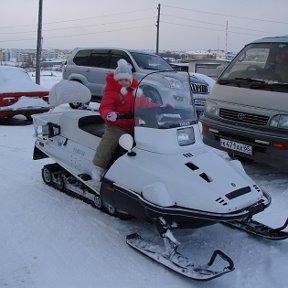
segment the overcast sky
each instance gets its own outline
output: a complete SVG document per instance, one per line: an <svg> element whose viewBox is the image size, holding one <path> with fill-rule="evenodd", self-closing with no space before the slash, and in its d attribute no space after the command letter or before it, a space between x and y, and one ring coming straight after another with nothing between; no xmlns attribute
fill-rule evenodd
<svg viewBox="0 0 288 288"><path fill-rule="evenodd" d="M282 0L173 0L164 0L160 1L148 0L139 1L124 0L43 0L43 48L55 48L72 49L76 47L90 46L107 47L122 47L134 49L156 49L156 35L157 5L161 3L159 50L188 50L219 49L237 52L248 42L266 36L288 34L288 0ZM39 0L1 0L0 35L0 48L36 48L38 14Z"/></svg>

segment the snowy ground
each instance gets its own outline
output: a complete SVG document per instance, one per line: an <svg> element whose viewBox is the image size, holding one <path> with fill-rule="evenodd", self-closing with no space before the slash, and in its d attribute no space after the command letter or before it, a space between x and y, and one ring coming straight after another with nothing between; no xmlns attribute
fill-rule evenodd
<svg viewBox="0 0 288 288"><path fill-rule="evenodd" d="M123 221L105 214L82 202L45 185L41 178L41 167L50 160L32 161L34 143L33 134L33 125L24 121L16 122L1 121L0 130L0 153L1 157L0 182L0 192L1 196L0 209L0 287L29 288L123 287L128 288L179 287L232 288L287 288L288 240L276 242L255 238L243 232L229 228L219 224L195 230L176 230L175 235L182 243L180 251L202 263L206 262L214 249L221 249L233 259L236 267L235 271L215 280L203 283L189 280L176 274L144 257L126 245L125 238L128 233L137 232L155 241L160 241L153 226L137 220ZM248 163L245 167L248 174L264 189L272 195L273 203L258 219L274 226L282 224L288 214L288 175L275 172L270 168ZM46 76L41 79L41 84L49 88L60 79L59 75L51 77ZM226 158L226 153L220 153Z"/></svg>

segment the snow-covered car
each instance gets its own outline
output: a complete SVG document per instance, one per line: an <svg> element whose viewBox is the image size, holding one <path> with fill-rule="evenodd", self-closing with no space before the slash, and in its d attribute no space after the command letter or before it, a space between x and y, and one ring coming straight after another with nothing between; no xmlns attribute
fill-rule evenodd
<svg viewBox="0 0 288 288"><path fill-rule="evenodd" d="M34 83L28 74L24 69L15 67L4 66L0 66L0 117L12 117L19 114L24 116L28 119L30 119L32 114L47 112L49 109L48 99L49 91L43 87L39 85Z"/></svg>

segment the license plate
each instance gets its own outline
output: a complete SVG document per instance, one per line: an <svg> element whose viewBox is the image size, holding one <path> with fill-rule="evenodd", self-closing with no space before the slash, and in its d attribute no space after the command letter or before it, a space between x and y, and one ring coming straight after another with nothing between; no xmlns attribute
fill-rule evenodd
<svg viewBox="0 0 288 288"><path fill-rule="evenodd" d="M204 106L206 102L206 100L202 99L194 99L194 101L195 105L199 105Z"/></svg>
<svg viewBox="0 0 288 288"><path fill-rule="evenodd" d="M221 138L220 141L220 146L225 148L240 152L244 153L245 154L252 155L252 152L253 150L251 145L248 145L240 143L237 142L224 139Z"/></svg>

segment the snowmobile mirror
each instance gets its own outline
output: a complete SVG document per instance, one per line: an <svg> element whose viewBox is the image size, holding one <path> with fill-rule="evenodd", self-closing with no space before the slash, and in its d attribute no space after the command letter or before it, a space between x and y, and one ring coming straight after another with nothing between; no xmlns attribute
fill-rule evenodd
<svg viewBox="0 0 288 288"><path fill-rule="evenodd" d="M130 134L126 133L122 135L119 139L119 145L124 149L128 151L130 151L132 149L134 142L133 138Z"/></svg>

